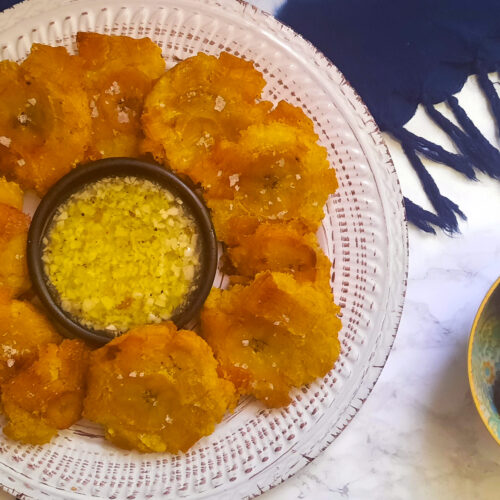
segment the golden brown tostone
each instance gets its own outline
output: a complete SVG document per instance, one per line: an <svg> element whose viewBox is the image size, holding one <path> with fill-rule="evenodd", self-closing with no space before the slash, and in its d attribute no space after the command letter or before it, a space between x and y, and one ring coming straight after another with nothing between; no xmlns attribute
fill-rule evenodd
<svg viewBox="0 0 500 500"><path fill-rule="evenodd" d="M310 282L330 293L330 279L331 263L318 244L316 235L309 233L304 235L291 224L275 223L269 223L258 224L254 232L246 234L242 231L234 238L234 246L228 248L227 252L235 269L233 281L244 278L248 281L261 271L268 271L289 273L299 282Z"/></svg>
<svg viewBox="0 0 500 500"><path fill-rule="evenodd" d="M165 72L165 62L161 54L161 49L148 38L136 39L124 36L111 36L85 32L78 32L77 37L79 55L82 60L84 69L84 88L88 94L92 120L92 138L86 157L91 160L106 157L139 157L139 147L143 137L140 119L143 109L143 103L153 84Z"/></svg>
<svg viewBox="0 0 500 500"><path fill-rule="evenodd" d="M7 419L7 424L2 431L9 437L29 444L43 444L49 442L57 433L58 429L68 428L81 417L85 387L85 378L88 362L89 348L80 340L64 340L60 345L48 344L40 348L38 359L2 386L2 403Z"/></svg>
<svg viewBox="0 0 500 500"><path fill-rule="evenodd" d="M31 287L26 260L26 252L27 238L30 221L29 217L16 208L0 202L0 288L10 297L16 297L27 291Z"/></svg>
<svg viewBox="0 0 500 500"><path fill-rule="evenodd" d="M139 327L115 339L92 354L88 382L88 392L84 405L84 417L104 425L107 439L120 447L145 452L171 452L186 451L202 437L211 433L226 411L234 406L236 401L232 383L220 378L217 372L217 363L210 348L203 339L193 332L184 330L178 331L172 322L156 325Z"/></svg>
<svg viewBox="0 0 500 500"><path fill-rule="evenodd" d="M31 364L37 357L39 348L49 343L59 343L62 339L48 320L31 304L27 302L9 299L4 290L0 290L0 384L7 381L19 372L19 370Z"/></svg>
<svg viewBox="0 0 500 500"><path fill-rule="evenodd" d="M334 365L340 351L338 335L341 325L337 316L339 309L333 302L331 296L307 283L298 284L289 274L264 272L257 275L254 281L248 286L235 285L229 290L213 289L202 312L202 335L212 348L219 363L222 375L232 381L240 394L251 394L270 407L279 407L290 403L289 393L292 387L299 387L325 375Z"/></svg>
<svg viewBox="0 0 500 500"><path fill-rule="evenodd" d="M194 174L193 168L208 157L221 140L236 140L240 132L253 123L260 122L273 105L268 102L257 102L265 85L265 81L261 73L255 69L253 63L223 52L217 57L200 53L181 62L168 71L155 85L146 99L142 121L146 139L143 146L143 151L152 153L159 162L167 164L177 172L188 174L196 183L202 180Z"/></svg>
<svg viewBox="0 0 500 500"><path fill-rule="evenodd" d="M83 74L80 59L75 56L70 56L65 48L33 44L30 55L19 65L10 61L0 61L0 92L3 104L0 108L0 172L18 182L23 189L35 189L41 196L60 178L71 170L76 164L84 159L85 150L89 143L91 118L87 97L81 85Z"/></svg>

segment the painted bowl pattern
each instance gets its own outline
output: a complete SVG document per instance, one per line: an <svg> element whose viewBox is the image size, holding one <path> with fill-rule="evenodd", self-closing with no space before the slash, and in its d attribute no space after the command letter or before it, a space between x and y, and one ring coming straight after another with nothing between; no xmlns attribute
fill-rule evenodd
<svg viewBox="0 0 500 500"><path fill-rule="evenodd" d="M479 308L470 336L468 355L468 366L470 387L478 412L493 438L500 444L500 414L494 403L494 381L500 374L500 277L490 289Z"/></svg>

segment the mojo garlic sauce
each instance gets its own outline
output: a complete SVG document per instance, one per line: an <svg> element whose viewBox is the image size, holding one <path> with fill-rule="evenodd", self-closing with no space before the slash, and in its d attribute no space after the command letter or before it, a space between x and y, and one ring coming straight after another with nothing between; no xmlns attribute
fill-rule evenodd
<svg viewBox="0 0 500 500"><path fill-rule="evenodd" d="M51 288L55 291L61 307L83 326L96 330L105 330L111 335L116 335L138 325L161 322L169 319L182 308L189 294L196 285L200 267L200 246L197 223L179 197L160 185L145 179L130 176L105 178L83 187L58 208L43 242L42 258L46 275Z"/></svg>

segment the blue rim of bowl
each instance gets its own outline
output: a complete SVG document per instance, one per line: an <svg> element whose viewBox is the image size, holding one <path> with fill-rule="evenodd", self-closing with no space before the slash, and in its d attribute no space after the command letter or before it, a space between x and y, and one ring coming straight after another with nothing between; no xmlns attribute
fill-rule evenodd
<svg viewBox="0 0 500 500"><path fill-rule="evenodd" d="M60 307L49 288L48 280L43 269L42 254L43 239L59 206L67 200L71 195L80 190L86 185L108 177L119 177L132 176L147 179L159 184L182 199L192 214L198 226L201 237L201 266L198 286L190 294L183 309L172 316L171 320L180 328L184 326L198 314L212 287L217 267L217 239L208 210L203 201L189 185L164 167L151 162L131 158L116 157L99 160L78 166L56 183L42 199L34 215L28 232L27 253L28 270L35 290L50 317L65 336L81 338L94 344L104 344L115 338L103 330L91 330L81 325Z"/></svg>
<svg viewBox="0 0 500 500"><path fill-rule="evenodd" d="M472 352L474 340L478 324L484 310L491 297L500 285L500 278L499 276L490 288L483 299L476 314L471 330L469 338L467 357L467 366L469 385L470 389L478 414L491 435L498 444L500 444L500 436L497 436L489 424L488 420L481 410L479 400L475 386L475 382L472 371Z"/></svg>

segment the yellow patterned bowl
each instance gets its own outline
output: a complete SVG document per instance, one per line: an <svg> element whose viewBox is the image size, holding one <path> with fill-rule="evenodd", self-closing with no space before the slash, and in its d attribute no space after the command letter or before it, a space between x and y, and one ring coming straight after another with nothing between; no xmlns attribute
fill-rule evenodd
<svg viewBox="0 0 500 500"><path fill-rule="evenodd" d="M480 306L475 318L470 335L468 350L468 373L470 387L475 404L480 416L493 438L500 444L500 414L494 403L494 386L495 380L500 374L500 278L498 278L487 293Z"/></svg>

